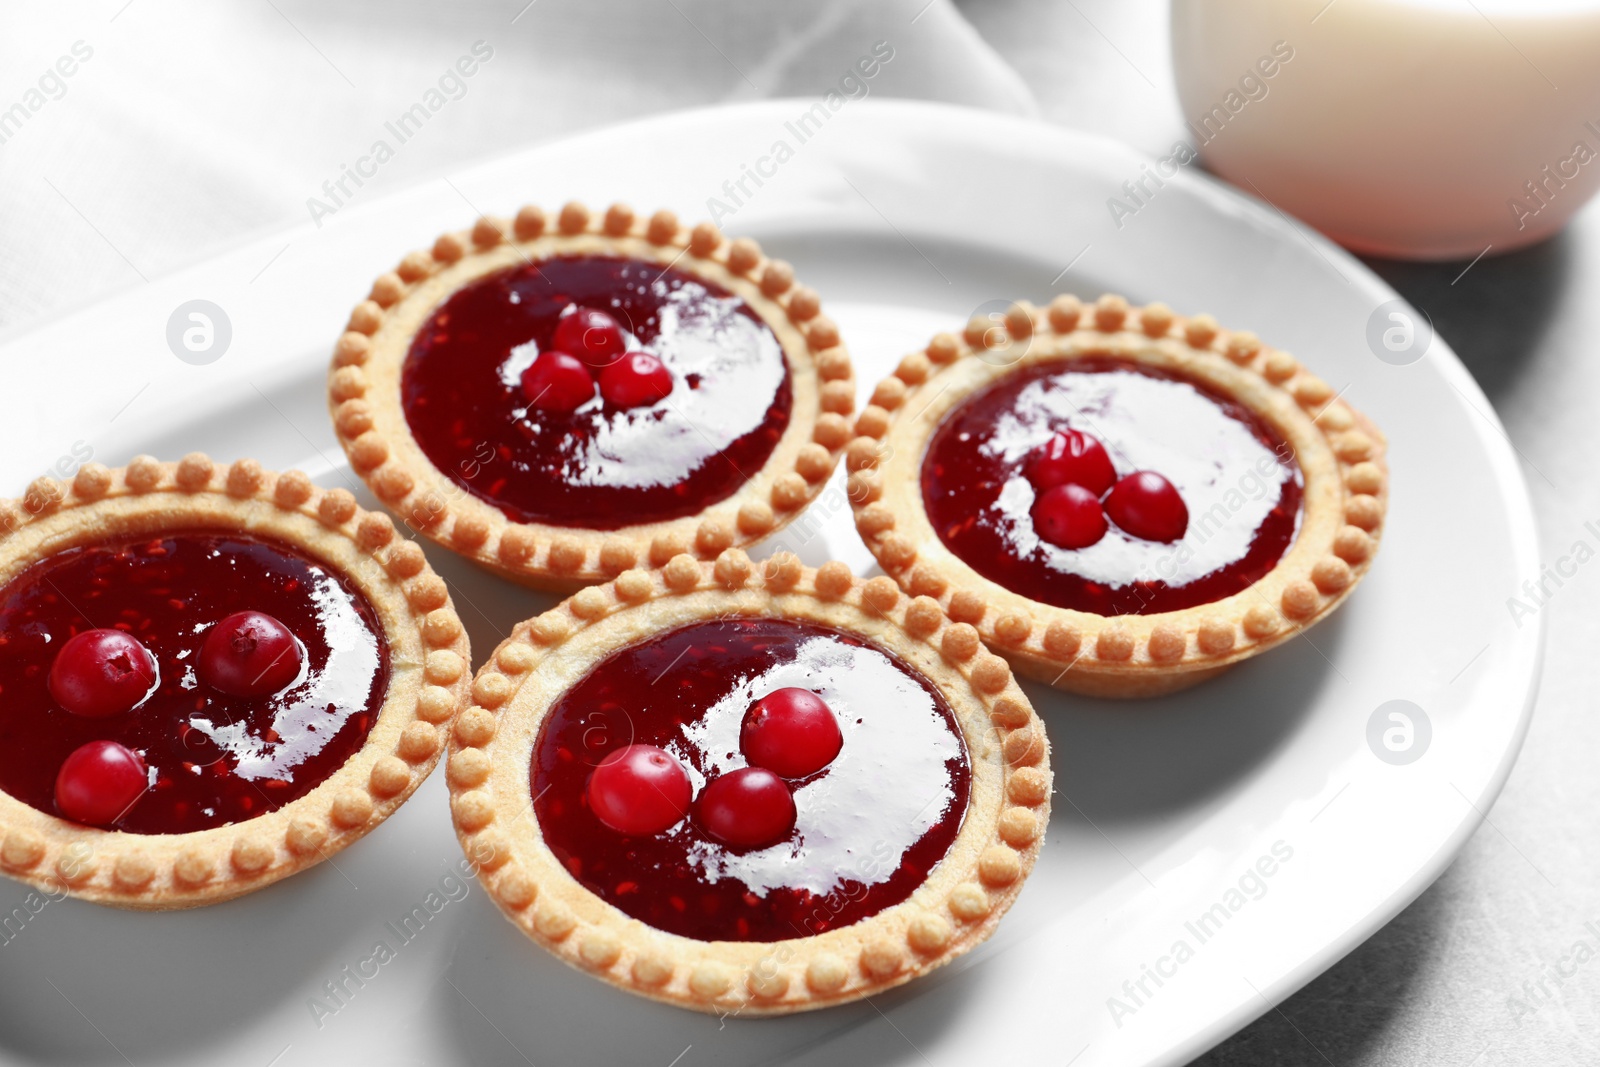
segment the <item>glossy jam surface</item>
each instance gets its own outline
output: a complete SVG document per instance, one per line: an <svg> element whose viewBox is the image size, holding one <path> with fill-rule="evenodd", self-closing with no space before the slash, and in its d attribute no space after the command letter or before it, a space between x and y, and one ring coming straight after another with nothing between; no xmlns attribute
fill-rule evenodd
<svg viewBox="0 0 1600 1067"><path fill-rule="evenodd" d="M742 299L684 271L636 260L598 256L552 258L508 269L470 283L447 300L418 332L403 368L402 401L412 433L433 464L461 486L518 521L606 529L688 516L730 496L764 465L789 423L792 397L787 363L775 335ZM628 350L645 349L663 361L673 380L672 392L656 403L627 409L607 401L600 390L570 413L535 408L524 393L520 376L553 341L563 313L575 306L609 311L628 336Z"/></svg>
<svg viewBox="0 0 1600 1067"><path fill-rule="evenodd" d="M929 519L946 547L984 576L1035 601L1108 616L1165 612L1213 602L1242 591L1271 570L1293 542L1299 526L1304 482L1292 450L1271 427L1244 407L1190 381L1126 361L1092 358L1038 365L1009 376L955 408L935 433L922 463L922 492ZM1087 548L1062 548L1039 537L1031 513L1037 492L1027 476L1030 461L1058 430L1088 433L1105 445L1119 478L1140 470L1160 471L1176 488L1188 510L1188 529L1180 541L1165 543L1135 537L1114 524Z"/></svg>
<svg viewBox="0 0 1600 1067"><path fill-rule="evenodd" d="M943 858L961 825L968 801L970 766L954 715L938 691L897 659L851 635L789 620L739 619L694 624L613 653L558 700L538 737L531 774L535 810L547 844L578 881L623 911L660 930L702 940L779 941L851 925L907 898ZM794 827L777 844L751 850L727 846L706 829L698 811L659 835L626 836L605 827L586 805L585 782L607 754L634 744L657 745L682 762L699 803L709 781L723 781L748 764L741 752L741 727L753 702L788 685L822 696L837 717L844 739L836 757L812 777L788 782L795 809Z"/></svg>
<svg viewBox="0 0 1600 1067"><path fill-rule="evenodd" d="M389 674L388 649L369 603L342 580L287 546L234 533L194 532L70 549L41 561L19 574L0 594L0 789L42 811L57 815L55 781L67 757L89 741L114 740L142 757L151 785L112 826L140 834L182 833L247 820L298 799L326 779L363 745L383 701ZM116 628L134 635L155 658L160 679L153 692L132 710L99 719L70 714L53 700L46 680L55 655L74 634L94 628ZM286 625L305 650L304 668L285 689L259 698L228 696L200 681L195 668L210 626L243 608L265 612Z"/></svg>

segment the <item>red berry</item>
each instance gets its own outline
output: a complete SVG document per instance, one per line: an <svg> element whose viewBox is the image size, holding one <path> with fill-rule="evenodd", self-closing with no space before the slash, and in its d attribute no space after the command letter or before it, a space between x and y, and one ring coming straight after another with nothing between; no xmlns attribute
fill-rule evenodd
<svg viewBox="0 0 1600 1067"><path fill-rule="evenodd" d="M842 734L836 718L826 703L814 692L789 686L769 693L752 704L745 716L741 731L741 750L751 764L771 771L784 778L795 779L804 778L826 767L838 754L842 746Z"/></svg>
<svg viewBox="0 0 1600 1067"><path fill-rule="evenodd" d="M662 749L651 745L634 744L610 753L590 774L586 789L589 806L601 822L617 832L630 835L653 835L668 829L680 821L690 809L692 789L687 773L677 759Z"/></svg>
<svg viewBox="0 0 1600 1067"><path fill-rule="evenodd" d="M553 335L552 348L575 356L591 367L604 367L615 361L625 350L625 341L619 324L612 316L603 311L587 308L576 308L562 316Z"/></svg>
<svg viewBox="0 0 1600 1067"><path fill-rule="evenodd" d="M1054 434L1050 440L1033 452L1027 467L1027 477L1038 492L1066 484L1076 484L1088 490L1097 498L1105 494L1116 480L1114 467L1103 445L1093 436L1074 430L1064 430Z"/></svg>
<svg viewBox="0 0 1600 1067"><path fill-rule="evenodd" d="M1138 471L1119 480L1105 500L1105 511L1116 525L1131 535L1150 541L1173 542L1180 540L1186 532L1188 521L1187 507L1175 487L1163 476L1151 471Z"/></svg>
<svg viewBox="0 0 1600 1067"><path fill-rule="evenodd" d="M786 783L771 771L760 767L746 767L715 778L703 788L698 803L698 819L711 835L734 848L751 849L769 846L787 837L795 824L796 810L793 798Z"/></svg>
<svg viewBox="0 0 1600 1067"><path fill-rule="evenodd" d="M599 380L601 394L609 404L622 408L632 408L654 404L671 393L674 383L670 372L656 356L646 351L633 351L600 371Z"/></svg>
<svg viewBox="0 0 1600 1067"><path fill-rule="evenodd" d="M587 367L576 357L561 351L550 350L541 353L530 366L521 373L521 384L524 395L532 405L544 410L562 413L571 413L594 396L594 381Z"/></svg>
<svg viewBox="0 0 1600 1067"><path fill-rule="evenodd" d="M77 634L65 643L52 664L48 678L48 687L54 699L68 711L81 716L103 717L126 712L141 702L156 684L157 672L155 658L138 640L125 632L113 629L94 629Z"/></svg>
<svg viewBox="0 0 1600 1067"><path fill-rule="evenodd" d="M1031 511L1034 527L1040 538L1049 543L1065 549L1082 549L1097 543L1107 531L1107 522L1099 500L1093 492L1081 485L1069 483L1050 488L1037 498Z"/></svg>
<svg viewBox="0 0 1600 1067"><path fill-rule="evenodd" d="M197 661L197 675L200 681L225 694L238 697L261 697L284 690L300 676L304 655L302 647L283 623L260 611L242 611L228 616L213 625L203 641Z"/></svg>
<svg viewBox="0 0 1600 1067"><path fill-rule="evenodd" d="M104 826L114 823L141 797L148 787L147 766L137 753L114 741L99 740L87 743L73 751L62 764L55 783L55 798L58 809L65 817L82 824Z"/></svg>

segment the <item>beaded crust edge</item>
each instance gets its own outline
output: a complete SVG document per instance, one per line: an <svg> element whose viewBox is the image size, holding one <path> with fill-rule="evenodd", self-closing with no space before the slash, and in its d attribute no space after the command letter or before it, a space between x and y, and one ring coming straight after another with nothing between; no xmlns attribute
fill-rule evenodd
<svg viewBox="0 0 1600 1067"><path fill-rule="evenodd" d="M1118 295L1106 295L1090 306L1067 294L1043 309L1019 302L1009 307L1002 322L975 318L960 335L940 334L923 350L905 356L892 376L881 381L855 422L856 437L847 448L848 489L858 531L878 561L908 594L936 603L954 619L976 626L984 641L1020 671L1062 689L1100 696L1151 696L1184 688L1301 633L1339 606L1368 570L1379 546L1389 490L1384 438L1375 426L1287 353L1264 345L1253 333L1224 331L1207 315L1182 318L1160 303L1134 308ZM932 434L950 409L1012 369L1045 361L1109 355L1178 371L1217 388L1270 421L1293 448L1306 482L1301 531L1278 565L1254 585L1224 600L1178 611L1108 617L1037 603L980 575L943 545L928 521L921 499L920 465Z"/></svg>
<svg viewBox="0 0 1600 1067"><path fill-rule="evenodd" d="M367 299L356 306L334 350L327 389L335 431L355 471L406 525L462 555L526 585L567 592L639 565L659 566L683 552L711 560L727 547L751 545L784 527L821 491L852 435L848 419L855 407L853 366L835 323L823 314L816 292L797 284L789 263L767 258L751 238L727 239L708 221L686 229L669 210L642 217L620 203L598 213L572 201L552 217L537 206L523 207L512 220L483 216L469 231L443 234L427 251L413 251L375 281ZM439 471L415 442L400 406L399 374L415 332L437 306L463 285L496 270L555 254L616 254L658 262L704 277L741 297L773 331L788 360L794 399L790 424L767 461L734 495L694 516L607 531L516 522Z"/></svg>
<svg viewBox="0 0 1600 1067"><path fill-rule="evenodd" d="M303 472L271 473L249 458L226 465L194 452L175 464L140 455L122 469L87 463L70 482L37 478L19 501L0 501L0 586L30 564L68 548L114 537L193 529L229 529L270 536L291 544L350 580L370 602L390 643L390 686L364 746L316 788L289 804L243 822L178 835L134 834L87 827L46 814L0 791L0 871L12 878L102 904L147 911L186 908L230 900L313 866L362 837L399 808L431 771L441 756L443 735L471 684L468 640L442 580L434 574L416 543L399 536L387 514L363 511L345 489L320 490Z"/></svg>
<svg viewBox="0 0 1600 1067"><path fill-rule="evenodd" d="M781 1014L850 1001L911 980L968 950L988 936L1015 898L1042 847L1051 790L1048 743L1042 727L1004 659L985 650L973 626L950 622L936 604L910 600L885 576L861 582L837 561L812 571L787 552L755 565L742 550L729 547L710 563L682 553L658 570L629 569L608 584L586 587L557 607L516 627L480 670L473 684L473 702L457 719L450 743L447 774L454 822L464 851L505 916L529 937L572 966L630 992L687 1008L711 1013ZM848 927L779 943L703 942L651 929L602 900L576 881L544 844L531 808L529 765L537 731L555 698L613 649L688 622L732 614L804 618L854 632L890 650L938 684L958 716L972 763L972 787L963 826L943 861L909 899Z"/></svg>

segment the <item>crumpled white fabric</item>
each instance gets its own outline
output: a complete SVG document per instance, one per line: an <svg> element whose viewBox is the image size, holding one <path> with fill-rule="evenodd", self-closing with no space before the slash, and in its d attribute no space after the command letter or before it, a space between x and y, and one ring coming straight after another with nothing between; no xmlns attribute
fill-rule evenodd
<svg viewBox="0 0 1600 1067"><path fill-rule="evenodd" d="M345 185L361 201L566 133L672 109L768 97L815 96L837 87L883 41L894 56L855 92L936 100L1023 114L1038 113L1024 84L947 0L478 0L341 4L296 0L220 5L194 0L110 0L96 7L8 5L0 15L0 309L0 331L9 334L266 232L308 220L308 203L366 152L386 127L444 79L448 101L361 186ZM475 46L493 53L467 77L450 74Z"/></svg>

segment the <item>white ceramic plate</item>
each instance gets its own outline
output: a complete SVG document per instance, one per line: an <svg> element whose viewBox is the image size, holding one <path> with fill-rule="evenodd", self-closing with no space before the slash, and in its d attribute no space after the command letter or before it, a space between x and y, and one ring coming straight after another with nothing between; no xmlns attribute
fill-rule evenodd
<svg viewBox="0 0 1600 1067"><path fill-rule="evenodd" d="M421 902L459 860L438 775L378 833L316 870L234 903L191 913L137 916L64 900L29 914L21 886L0 887L0 913L12 910L0 949L0 1059L10 1062L317 1063L974 1063L1175 1064L1199 1053L1281 1000L1373 932L1431 883L1478 824L1506 777L1527 722L1540 652L1540 619L1512 620L1505 602L1538 568L1533 523L1517 463L1485 399L1442 341L1406 367L1380 362L1365 342L1369 315L1395 294L1354 260L1262 206L1192 173L1168 180L1118 227L1106 202L1148 161L1115 143L987 114L907 103L850 102L801 144L790 125L811 104L789 101L672 115L552 144L367 204L129 291L11 341L1 350L8 421L0 428L0 484L13 492L75 450L114 465L143 450L171 458L193 449L306 469L326 484L352 483L323 412L324 361L349 309L379 271L483 210L508 213L524 202L625 201L703 218L713 196L735 208L724 229L757 237L821 292L856 355L863 394L905 353L992 301L1112 290L1251 329L1304 360L1388 432L1395 498L1375 570L1343 610L1308 636L1187 694L1143 704L1109 704L1032 688L1054 742L1058 791L1048 845L1027 889L994 940L949 969L874 1002L779 1021L718 1020L640 1001L566 969L510 928L473 882L404 945L386 925ZM516 622L549 604L429 548L453 589L480 657ZM227 353L206 367L180 363L165 341L169 315L192 298L214 301L232 321ZM1382 761L1368 745L1369 717L1396 698L1424 709L1432 744L1408 766ZM871 567L835 490L802 554ZM399 952L362 986L340 974L383 939ZM734 204L723 188L748 166L770 172ZM780 139L795 150L781 165L762 160ZM339 1009L316 1019L310 997Z"/></svg>

